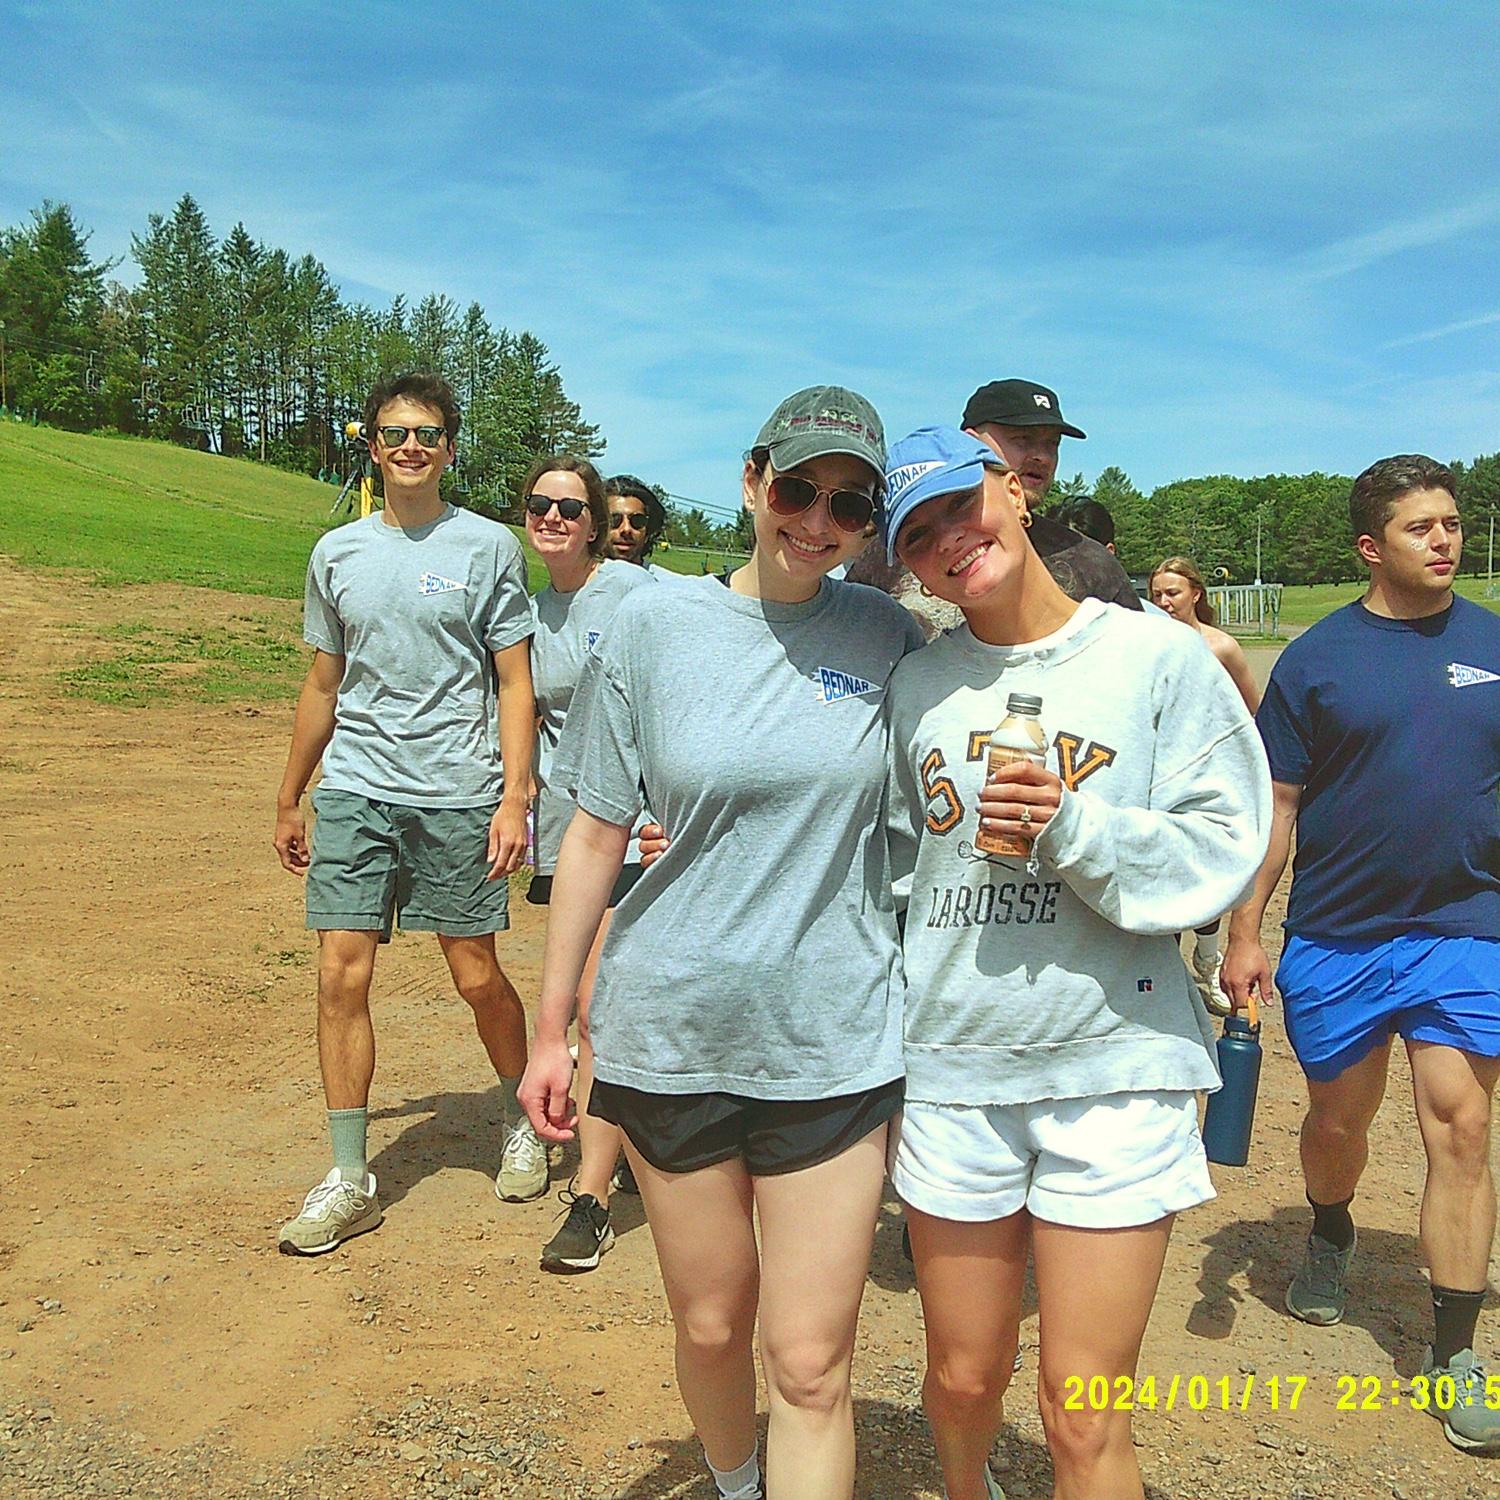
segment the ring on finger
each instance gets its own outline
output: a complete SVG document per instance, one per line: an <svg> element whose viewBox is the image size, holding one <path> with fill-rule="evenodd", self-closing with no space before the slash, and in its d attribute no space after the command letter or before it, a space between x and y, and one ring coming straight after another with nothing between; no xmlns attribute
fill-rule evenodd
<svg viewBox="0 0 1500 1500"><path fill-rule="evenodd" d="M1023 805L1020 817L1020 821L1023 827L1030 827L1032 822L1032 816L1030 806Z"/></svg>

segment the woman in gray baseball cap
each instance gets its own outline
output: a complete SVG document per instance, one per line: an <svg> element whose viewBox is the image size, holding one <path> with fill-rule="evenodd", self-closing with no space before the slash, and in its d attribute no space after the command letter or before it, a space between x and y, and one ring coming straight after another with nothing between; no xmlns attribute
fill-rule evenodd
<svg viewBox="0 0 1500 1500"><path fill-rule="evenodd" d="M888 763L883 694L894 664L923 638L903 608L877 591L826 577L873 536L885 453L880 419L865 399L837 386L816 386L787 397L764 424L741 469L742 503L754 520L754 556L728 579L696 578L670 590L636 590L624 599L582 674L552 772L578 803L557 860L535 1045L520 1097L544 1139L570 1139L576 1120L565 1036L582 970L644 797L674 841L616 907L590 1009L596 1075L588 1109L620 1126L649 1218L674 1319L679 1385L722 1497L849 1500L855 1466L849 1367L882 1186L887 1125L902 1101L901 1013L904 996L881 812ZM756 1445L754 1336L757 1320L770 1406L767 1491L762 1491Z"/></svg>

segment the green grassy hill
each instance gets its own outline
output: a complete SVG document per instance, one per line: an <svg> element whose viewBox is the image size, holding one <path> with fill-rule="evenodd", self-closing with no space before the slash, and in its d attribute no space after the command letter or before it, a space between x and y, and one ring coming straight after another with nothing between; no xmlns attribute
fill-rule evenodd
<svg viewBox="0 0 1500 1500"><path fill-rule="evenodd" d="M0 507L0 551L29 566L83 570L100 582L125 584L164 581L271 597L301 598L308 553L322 531L349 518L328 515L338 491L332 486L241 459L228 459L142 439L78 434L0 421L0 465L7 503ZM652 559L681 572L702 572L704 554L665 550ZM533 591L546 583L545 569L528 551L529 582ZM710 568L723 568L725 555L708 554Z"/></svg>
<svg viewBox="0 0 1500 1500"><path fill-rule="evenodd" d="M0 508L0 551L31 567L78 570L103 583L169 582L278 598L300 599L308 555L319 533L347 518L328 515L337 493L332 486L239 459L228 459L134 438L84 435L0 421L0 465L6 502ZM1283 598L1282 626L1306 626L1362 592L1358 585L1288 587ZM701 573L705 555L664 550L654 559L681 573ZM1485 580L1465 577L1458 591L1496 609L1500 601L1487 599ZM534 591L546 581L542 565L528 552L529 582ZM720 570L728 560L725 554L708 554L709 568Z"/></svg>

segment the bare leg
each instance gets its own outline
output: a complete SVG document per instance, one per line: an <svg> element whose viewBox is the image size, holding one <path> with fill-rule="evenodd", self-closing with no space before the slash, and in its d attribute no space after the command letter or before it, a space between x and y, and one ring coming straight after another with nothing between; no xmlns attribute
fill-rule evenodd
<svg viewBox="0 0 1500 1500"><path fill-rule="evenodd" d="M369 1008L369 993L378 938L377 932L329 930L319 932L318 991L318 1048L327 1107L331 1110L367 1108L375 1064L375 1043Z"/></svg>
<svg viewBox="0 0 1500 1500"><path fill-rule="evenodd" d="M985 1222L959 1222L932 1217L908 1205L906 1209L926 1330L928 1368L922 1392L949 1500L985 1500L984 1467L1002 1420L1004 1394L1013 1373L1031 1221L1024 1209L1003 1219Z"/></svg>
<svg viewBox="0 0 1500 1500"><path fill-rule="evenodd" d="M497 961L494 934L465 937L438 934L438 940L447 961L457 991L473 1010L476 1028L498 1077L517 1080L525 1070L527 1059L526 1022L520 998Z"/></svg>
<svg viewBox="0 0 1500 1500"><path fill-rule="evenodd" d="M710 1463L724 1471L744 1464L756 1446L753 1334L759 1288L759 1268L754 1231L751 1180L738 1159L680 1175L657 1171L626 1142L626 1150L642 1194L675 1324L678 1388Z"/></svg>
<svg viewBox="0 0 1500 1500"><path fill-rule="evenodd" d="M588 1026L588 1013L597 974L600 952L609 928L612 910L605 914L587 958L578 993L578 1065L575 1088L578 1111L578 1132L580 1159L577 1181L578 1194L591 1194L600 1204L608 1205L612 1178L622 1145L623 1135L618 1126L587 1113L587 1105L593 1082L593 1051Z"/></svg>
<svg viewBox="0 0 1500 1500"><path fill-rule="evenodd" d="M853 1490L855 1456L850 1373L860 1303L869 1263L884 1174L886 1128L884 1124L837 1157L801 1171L752 1179L762 1232L761 1353L771 1403L766 1471L768 1500L849 1500Z"/></svg>
<svg viewBox="0 0 1500 1500"><path fill-rule="evenodd" d="M1159 1281L1173 1220L1171 1215L1141 1227L1109 1230L1078 1229L1034 1219L1033 1240L1040 1315L1039 1406L1054 1467L1054 1500L1140 1500L1144 1492L1132 1441L1130 1411L1087 1409L1088 1380L1100 1375L1112 1384L1118 1376L1134 1376L1144 1334ZM1085 1410L1067 1410L1069 1376L1082 1378Z"/></svg>
<svg viewBox="0 0 1500 1500"><path fill-rule="evenodd" d="M1496 1224L1496 1197L1489 1159L1492 1096L1500 1073L1500 1059L1484 1058L1438 1044L1416 1041L1406 1044L1412 1068L1416 1111L1429 1165L1421 1211L1421 1242L1434 1284L1458 1290L1482 1290L1487 1286L1489 1257Z"/></svg>
<svg viewBox="0 0 1500 1500"><path fill-rule="evenodd" d="M1368 1159L1368 1131L1383 1098L1389 1059L1388 1041L1328 1083L1308 1081L1309 1107L1301 1129L1301 1157L1307 1196L1318 1204L1337 1204L1353 1195Z"/></svg>

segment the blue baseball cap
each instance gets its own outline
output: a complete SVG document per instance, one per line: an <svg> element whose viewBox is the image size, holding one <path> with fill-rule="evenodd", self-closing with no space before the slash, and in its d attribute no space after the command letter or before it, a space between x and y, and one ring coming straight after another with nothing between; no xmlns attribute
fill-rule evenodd
<svg viewBox="0 0 1500 1500"><path fill-rule="evenodd" d="M886 493L880 523L889 562L895 562L895 544L901 525L919 505L937 496L972 489L982 482L985 467L1004 469L1006 464L993 450L977 438L950 426L934 425L921 428L889 447L885 477Z"/></svg>

